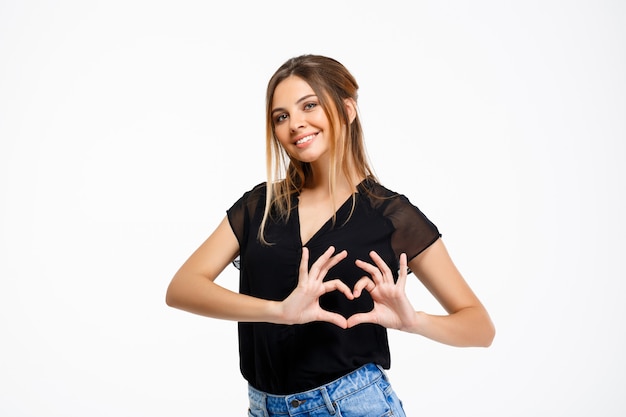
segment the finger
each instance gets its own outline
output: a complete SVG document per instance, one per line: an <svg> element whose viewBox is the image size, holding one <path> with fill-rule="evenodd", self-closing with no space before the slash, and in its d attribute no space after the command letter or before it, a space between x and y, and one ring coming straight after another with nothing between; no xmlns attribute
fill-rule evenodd
<svg viewBox="0 0 626 417"><path fill-rule="evenodd" d="M369 277L363 276L355 285L353 291L354 298L358 298L361 295L363 288L371 293L374 290L376 286L374 282Z"/></svg>
<svg viewBox="0 0 626 417"><path fill-rule="evenodd" d="M382 279L382 275L379 269L375 266L367 262L360 260L356 260L356 265L362 269L370 275L375 284L382 284L383 280Z"/></svg>
<svg viewBox="0 0 626 417"><path fill-rule="evenodd" d="M347 257L347 251L343 250L325 261L324 263L320 265L318 269L315 271L317 279L323 279L327 274L330 269L336 265L341 261Z"/></svg>
<svg viewBox="0 0 626 417"><path fill-rule="evenodd" d="M345 329L348 327L346 318L341 315L337 313L333 313L322 309L318 317L319 317L319 321L323 321L328 322L334 324L343 329Z"/></svg>
<svg viewBox="0 0 626 417"><path fill-rule="evenodd" d="M393 280L393 276L392 273L387 264L375 251L371 251L369 255L374 261L374 262L378 268L381 272L383 279L388 280Z"/></svg>
<svg viewBox="0 0 626 417"><path fill-rule="evenodd" d="M320 274L324 264L330 259L335 250L334 246L330 246L320 257L316 259L314 263L310 267L309 274L316 277Z"/></svg>
<svg viewBox="0 0 626 417"><path fill-rule="evenodd" d="M400 256L399 266L398 277L397 285L404 287L406 283L408 267L406 253L402 253Z"/></svg>
<svg viewBox="0 0 626 417"><path fill-rule="evenodd" d="M308 273L308 265L309 255L308 248L304 247L302 248L302 252L301 259L299 269L300 276L306 276Z"/></svg>
<svg viewBox="0 0 626 417"><path fill-rule="evenodd" d="M323 288L324 286L325 293L331 292L336 290L340 292L346 296L350 300L354 299L353 293L347 285L338 279L332 279L334 280L327 281L323 283Z"/></svg>
<svg viewBox="0 0 626 417"><path fill-rule="evenodd" d="M365 323L371 323L378 324L378 322L376 314L372 312L368 312L364 313L358 313L353 315L347 319L347 327L349 328Z"/></svg>
<svg viewBox="0 0 626 417"><path fill-rule="evenodd" d="M323 271L323 275L327 275L326 274L329 270L340 262L347 257L347 252L348 251L344 250L336 254L326 261L322 267L321 274Z"/></svg>

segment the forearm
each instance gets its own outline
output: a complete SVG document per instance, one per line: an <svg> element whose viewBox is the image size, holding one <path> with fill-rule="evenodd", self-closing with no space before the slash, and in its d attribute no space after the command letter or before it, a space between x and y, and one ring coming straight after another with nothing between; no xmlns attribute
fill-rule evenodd
<svg viewBox="0 0 626 417"><path fill-rule="evenodd" d="M280 307L281 303L252 297L231 291L213 282L239 252L238 242L225 216L221 223L211 235L190 257L181 267L174 276L168 287L166 295L166 302L169 306L200 315L210 317L227 320L239 321L283 323L282 314Z"/></svg>
<svg viewBox="0 0 626 417"><path fill-rule="evenodd" d="M486 347L490 346L495 335L495 329L486 311L481 306L471 306L463 309L449 315L432 315L422 312L416 312L416 319L413 327L405 330L448 345L460 347Z"/></svg>
<svg viewBox="0 0 626 417"><path fill-rule="evenodd" d="M415 319L406 330L426 337L442 343L454 346L476 346L485 347L490 346L495 335L495 328L485 308L470 288L452 261L441 238L418 256L409 262L409 267L448 313L448 315L437 316L419 312L415 313Z"/></svg>
<svg viewBox="0 0 626 417"><path fill-rule="evenodd" d="M177 276L172 281L167 291L166 302L169 306L200 315L220 319L247 322L264 322L281 323L280 302L265 300L234 292L227 289L204 277L198 276Z"/></svg>

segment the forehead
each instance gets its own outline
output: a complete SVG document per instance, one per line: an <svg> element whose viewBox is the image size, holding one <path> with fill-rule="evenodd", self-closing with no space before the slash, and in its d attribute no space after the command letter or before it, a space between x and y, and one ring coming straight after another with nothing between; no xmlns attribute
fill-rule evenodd
<svg viewBox="0 0 626 417"><path fill-rule="evenodd" d="M301 98L308 95L315 94L313 89L306 81L299 77L292 75L280 82L275 88L272 101L272 107L283 106L293 104Z"/></svg>

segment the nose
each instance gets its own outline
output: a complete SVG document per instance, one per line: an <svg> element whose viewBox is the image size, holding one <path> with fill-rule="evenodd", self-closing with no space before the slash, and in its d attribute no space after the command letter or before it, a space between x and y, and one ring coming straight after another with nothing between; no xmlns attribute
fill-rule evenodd
<svg viewBox="0 0 626 417"><path fill-rule="evenodd" d="M294 112L289 116L289 121L290 125L289 125L291 132L296 132L305 126L304 116L299 112Z"/></svg>

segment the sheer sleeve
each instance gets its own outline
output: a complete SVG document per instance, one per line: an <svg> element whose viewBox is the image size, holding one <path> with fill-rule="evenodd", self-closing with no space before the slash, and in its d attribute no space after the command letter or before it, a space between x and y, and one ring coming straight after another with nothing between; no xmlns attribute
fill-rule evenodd
<svg viewBox="0 0 626 417"><path fill-rule="evenodd" d="M390 190L374 180L367 179L363 182L361 190L367 195L373 208L380 213L391 225L393 231L391 235L391 246L397 257L406 252L407 260L413 259L441 237L437 227L414 205L403 195Z"/></svg>
<svg viewBox="0 0 626 417"><path fill-rule="evenodd" d="M390 199L384 210L384 214L391 222L394 228L394 231L391 237L391 245L398 258L401 253L406 253L408 261L419 254L440 238L441 235L435 225L415 206L403 195L397 195Z"/></svg>
<svg viewBox="0 0 626 417"><path fill-rule="evenodd" d="M230 225L238 241L240 248L240 253L248 241L250 228L250 224L254 216L259 216L258 211L259 203L264 203L265 199L265 183L261 183L253 188L252 190L248 191L227 210L227 217ZM233 263L239 270L239 257Z"/></svg>

